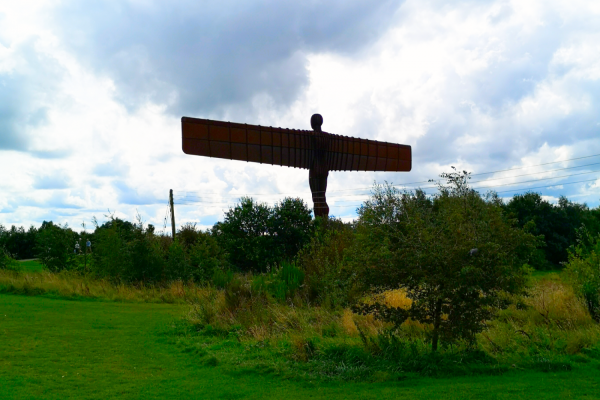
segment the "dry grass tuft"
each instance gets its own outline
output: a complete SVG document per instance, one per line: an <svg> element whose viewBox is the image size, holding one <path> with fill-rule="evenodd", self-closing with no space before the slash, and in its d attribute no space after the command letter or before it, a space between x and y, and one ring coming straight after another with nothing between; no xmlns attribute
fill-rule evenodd
<svg viewBox="0 0 600 400"><path fill-rule="evenodd" d="M499 355L545 351L550 351L565 354L575 354L586 348L591 347L600 340L600 328L593 320L579 298L575 296L571 287L555 279L547 279L536 282L530 296L524 299L527 309L517 309L514 305L500 312L495 320L489 322L488 327L478 336L479 342L484 349L490 353Z"/></svg>
<svg viewBox="0 0 600 400"><path fill-rule="evenodd" d="M382 293L384 305L385 304L390 307L394 307L406 309L410 308L411 304L412 304L412 300L408 298L405 289L395 289L397 290L392 290Z"/></svg>
<svg viewBox="0 0 600 400"><path fill-rule="evenodd" d="M545 323L550 323L555 324L560 330L571 330L595 324L585 306L579 298L574 293L571 287L559 281L549 280L541 280L534 288L528 302L539 314L543 319Z"/></svg>
<svg viewBox="0 0 600 400"><path fill-rule="evenodd" d="M358 331L357 326L354 321L354 315L350 309L344 309L342 314L340 323L345 333L351 336L358 335Z"/></svg>
<svg viewBox="0 0 600 400"><path fill-rule="evenodd" d="M48 271L36 272L15 272L0 270L0 287L5 291L19 293L45 293L67 297L85 297L103 299L115 301L163 303L186 303L204 297L204 293L207 289L193 284L176 281L172 282L166 286L136 285L115 284L106 280L101 280L68 272L53 273Z"/></svg>

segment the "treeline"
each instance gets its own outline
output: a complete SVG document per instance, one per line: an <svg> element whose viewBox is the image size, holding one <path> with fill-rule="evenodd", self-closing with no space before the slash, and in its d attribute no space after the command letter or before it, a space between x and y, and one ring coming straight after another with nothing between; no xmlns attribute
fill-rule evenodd
<svg viewBox="0 0 600 400"><path fill-rule="evenodd" d="M191 250L192 242L201 237L210 237L216 240L230 265L244 271L265 271L269 265L277 265L284 259L291 260L310 239L316 230L307 205L296 199L286 199L272 208L245 197L239 205L229 210L224 221L218 223L208 232L200 233L190 224L182 226L178 234L186 250ZM537 270L559 269L568 259L568 248L576 243L578 229L583 225L592 236L600 233L600 208L590 209L587 205L569 201L566 197L561 197L557 204L552 204L537 193L527 193L522 195L516 195L502 206L507 216L516 218L520 227L537 236L543 235L545 245L538 249L530 264ZM73 252L75 241L86 238L80 246L83 252L85 240L90 239L95 245L99 238L103 242L106 229L114 226L127 242L137 235L154 235L154 228L151 224L144 228L132 222L115 219L96 227L93 233L78 233L66 226L60 226L46 221L38 228L31 226L27 229L13 225L9 229L0 224L0 248L16 259L36 258L44 255L42 243L50 241L49 234L59 228L64 230L61 246ZM64 259L63 264L67 263L67 256L55 257ZM160 248L169 248L165 242Z"/></svg>

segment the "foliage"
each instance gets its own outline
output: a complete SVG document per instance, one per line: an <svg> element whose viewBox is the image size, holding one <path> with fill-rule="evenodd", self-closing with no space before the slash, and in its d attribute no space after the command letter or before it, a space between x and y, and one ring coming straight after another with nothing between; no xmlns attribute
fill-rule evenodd
<svg viewBox="0 0 600 400"><path fill-rule="evenodd" d="M243 271L249 271L264 272L286 260L291 260L309 239L311 230L310 217L310 211L301 199L287 198L273 208L263 203L258 203L249 197L243 197L240 203L226 213L224 221L215 224L212 231L219 244L228 255L232 265Z"/></svg>
<svg viewBox="0 0 600 400"><path fill-rule="evenodd" d="M566 267L565 272L570 281L573 285L577 293L584 301L592 318L600 323L600 235L593 236L584 225L577 232L578 236L577 245L573 246L569 249L569 261Z"/></svg>
<svg viewBox="0 0 600 400"><path fill-rule="evenodd" d="M36 253L42 264L51 271L55 272L70 269L76 265L75 260L74 247L76 239L76 235L67 225L63 226L57 225L51 222L44 222L37 233L36 242Z"/></svg>
<svg viewBox="0 0 600 400"><path fill-rule="evenodd" d="M17 228L14 224L10 229L6 229L4 226L0 225L0 248L4 248L6 252L16 259L30 259L35 257L35 251L36 239L38 231L33 225L27 231L22 227Z"/></svg>
<svg viewBox="0 0 600 400"><path fill-rule="evenodd" d="M253 289L264 293L264 288L276 299L282 302L293 299L295 295L302 285L305 278L305 273L293 264L288 262L283 262L279 268L269 273L262 285L258 279L253 282Z"/></svg>
<svg viewBox="0 0 600 400"><path fill-rule="evenodd" d="M171 281L179 279L186 281L190 279L191 277L190 265L188 261L182 244L176 240L171 245L168 252L164 275L167 281Z"/></svg>
<svg viewBox="0 0 600 400"><path fill-rule="evenodd" d="M272 210L265 204L257 203L252 198L242 198L239 204L225 214L225 220L216 224L213 228L213 233L219 244L229 255L231 263L243 271L264 271L275 262L271 246L272 242L268 228Z"/></svg>
<svg viewBox="0 0 600 400"><path fill-rule="evenodd" d="M19 270L19 266L18 262L8 255L8 254L4 249L0 247L0 270L4 270L17 271Z"/></svg>
<svg viewBox="0 0 600 400"><path fill-rule="evenodd" d="M196 227L196 223L189 222L183 224L177 232L176 236L179 242L183 245L186 250L192 246L199 240L202 235L202 231Z"/></svg>
<svg viewBox="0 0 600 400"><path fill-rule="evenodd" d="M546 246L542 249L537 250L538 254L532 260L531 265L537 269L546 269L557 268L568 259L568 248L576 242L577 235L576 231L582 224L587 226L588 230L595 234L600 233L600 220L598 216L599 210L589 210L586 204L573 203L563 196L559 199L558 204L554 205L541 197L538 193L529 192L521 195L515 195L504 207L507 212L518 219L518 225L523 228L529 223L532 234L544 236Z"/></svg>
<svg viewBox="0 0 600 400"><path fill-rule="evenodd" d="M351 226L335 219L317 219L314 234L310 241L297 255L298 264L306 274L304 291L309 301L333 307L345 305L352 296L351 287L352 272L344 261L344 253L351 245L354 239L354 232Z"/></svg>
<svg viewBox="0 0 600 400"><path fill-rule="evenodd" d="M271 247L277 251L280 263L282 260L291 261L310 239L312 232L311 219L311 211L301 199L288 197L275 205L272 210L272 215L269 221L269 229L271 233L273 243Z"/></svg>
<svg viewBox="0 0 600 400"><path fill-rule="evenodd" d="M380 318L393 321L398 325L409 318L432 326L431 337L432 350L437 350L439 339L444 343L451 343L461 339L474 344L476 333L483 330L485 321L492 318L496 310L507 307L503 293L520 293L526 284L528 271L525 264L538 244L538 239L518 228L504 216L497 197L482 198L468 186L469 173L457 171L440 175L449 182L446 186L439 185L440 194L430 199L421 191L401 193L391 185L375 186L372 197L360 208L353 262L359 272L364 289L381 290L403 288L412 302L409 309L395 308L378 303L372 304L366 303L356 308L363 313L374 313Z"/></svg>
<svg viewBox="0 0 600 400"><path fill-rule="evenodd" d="M229 269L228 256L226 252L220 247L216 239L211 235L210 231L204 232L196 228L196 223L185 223L178 232L177 237L185 252L188 261L189 277L196 282L209 282L217 269Z"/></svg>

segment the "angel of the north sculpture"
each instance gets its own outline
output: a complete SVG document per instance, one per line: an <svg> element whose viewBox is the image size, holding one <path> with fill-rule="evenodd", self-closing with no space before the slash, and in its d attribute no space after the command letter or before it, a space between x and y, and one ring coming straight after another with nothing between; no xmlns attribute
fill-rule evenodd
<svg viewBox="0 0 600 400"><path fill-rule="evenodd" d="M187 154L307 169L309 170L309 183L314 204L314 216L327 217L330 209L326 202L326 190L329 171L411 171L411 146L350 137L327 133L321 130L323 119L321 115L316 114L311 117L311 125L314 131L288 129L201 119L182 117L182 150Z"/></svg>

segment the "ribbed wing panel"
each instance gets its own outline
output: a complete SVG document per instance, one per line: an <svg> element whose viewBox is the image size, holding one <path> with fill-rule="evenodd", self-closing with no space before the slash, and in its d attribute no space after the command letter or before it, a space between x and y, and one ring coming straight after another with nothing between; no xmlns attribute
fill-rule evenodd
<svg viewBox="0 0 600 400"><path fill-rule="evenodd" d="M329 170L334 171L411 171L411 146L350 137L332 134L329 135L328 158L327 162Z"/></svg>
<svg viewBox="0 0 600 400"><path fill-rule="evenodd" d="M276 165L308 169L312 158L310 131L294 130L209 120L183 117L182 122L182 146L184 153L188 154Z"/></svg>
<svg viewBox="0 0 600 400"><path fill-rule="evenodd" d="M182 122L182 146L184 153L195 155L309 169L313 158L313 131L287 129L183 117ZM327 166L330 171L411 171L411 150L410 146L325 133L327 137Z"/></svg>

